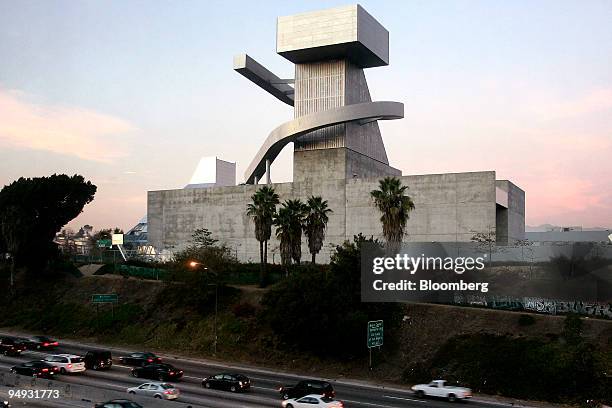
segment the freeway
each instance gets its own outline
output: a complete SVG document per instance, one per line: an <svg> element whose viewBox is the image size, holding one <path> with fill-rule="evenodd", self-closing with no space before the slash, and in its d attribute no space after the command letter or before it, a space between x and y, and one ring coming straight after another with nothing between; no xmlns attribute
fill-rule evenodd
<svg viewBox="0 0 612 408"><path fill-rule="evenodd" d="M280 399L277 389L279 385L292 384L305 377L294 374L214 362L176 357L160 354L164 361L184 370L185 374L181 380L175 383L181 391L180 403L167 403L176 408L180 405L184 407L231 408L280 407ZM440 400L422 400L415 398L408 389L382 387L331 379L325 379L334 385L338 399L344 402L344 407L365 408L379 407L384 408L432 407L439 408L450 407L456 405ZM89 370L82 374L58 376L53 382L63 385L68 384L91 387L97 390L105 390L116 394L108 398L117 398L117 393L125 393L126 388L141 384L148 381L130 376L130 367L115 364L110 371L97 371ZM253 385L251 391L244 393L232 393L221 391L204 389L201 385L202 378L222 372L239 372L251 378ZM11 366L27 361L44 358L45 353L33 351L26 351L19 357L0 356L0 372L8 372ZM67 353L81 355L94 348L104 348L100 346L94 347L74 342L60 341L60 347L52 353ZM468 403L472 407L500 407L502 403L473 400ZM118 363L118 357L128 354L128 350L109 348L113 353L113 359ZM90 401L76 403L72 402L64 406L89 407L93 405ZM57 403L46 403L38 401L35 406L57 407Z"/></svg>

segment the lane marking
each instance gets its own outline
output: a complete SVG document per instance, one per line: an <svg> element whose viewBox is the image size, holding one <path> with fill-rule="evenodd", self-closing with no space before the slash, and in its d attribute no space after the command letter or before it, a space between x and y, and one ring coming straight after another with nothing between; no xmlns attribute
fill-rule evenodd
<svg viewBox="0 0 612 408"><path fill-rule="evenodd" d="M375 403L364 402L351 400L343 399L340 400L340 401L357 404L361 405L365 405L377 407L388 408L398 408L397 406L383 405Z"/></svg>
<svg viewBox="0 0 612 408"><path fill-rule="evenodd" d="M402 400L417 402L424 403L427 401L416 399L404 397L400 397L394 396L383 395L384 399L385 398L395 399Z"/></svg>

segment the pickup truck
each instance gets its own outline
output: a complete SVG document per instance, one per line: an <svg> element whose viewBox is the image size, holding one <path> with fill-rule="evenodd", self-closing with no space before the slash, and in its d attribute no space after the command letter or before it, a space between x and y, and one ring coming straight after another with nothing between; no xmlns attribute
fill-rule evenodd
<svg viewBox="0 0 612 408"><path fill-rule="evenodd" d="M422 398L427 396L445 398L450 402L466 399L472 397L471 389L467 388L451 386L447 384L445 380L434 380L428 384L418 384L412 387L411 388L417 397Z"/></svg>

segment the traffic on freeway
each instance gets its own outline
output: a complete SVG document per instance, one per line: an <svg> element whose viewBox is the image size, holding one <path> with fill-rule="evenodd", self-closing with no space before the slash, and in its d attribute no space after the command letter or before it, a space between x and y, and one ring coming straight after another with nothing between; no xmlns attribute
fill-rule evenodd
<svg viewBox="0 0 612 408"><path fill-rule="evenodd" d="M342 408L349 407L362 408L449 407L454 405L444 396L435 397L433 393L418 393L419 397L411 389L387 388L330 379L320 379L248 367L237 367L221 363L159 355L146 351L128 351L54 340L57 344L50 348L29 347L19 353L6 353L0 357L0 372L13 372L25 377L53 377L53 382L58 384L86 386L109 393L108 401L86 400L65 402L64 406L113 408L146 406L147 403L130 401L132 396L146 396L157 404L165 400L182 403L186 407L236 408L317 406ZM62 398L60 394L59 399L44 401L40 399L11 398L8 402L13 406L45 406L52 407L61 406ZM472 400L469 404L475 407L500 406ZM13 343L19 343L19 338L12 338Z"/></svg>

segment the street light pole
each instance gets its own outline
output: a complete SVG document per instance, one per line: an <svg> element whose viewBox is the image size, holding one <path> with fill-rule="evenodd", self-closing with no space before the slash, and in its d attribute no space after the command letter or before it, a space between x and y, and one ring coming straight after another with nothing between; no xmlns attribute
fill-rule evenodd
<svg viewBox="0 0 612 408"><path fill-rule="evenodd" d="M215 283L215 305L214 326L214 354L216 357L217 351L218 336L217 331L217 324L218 304L218 285L219 284Z"/></svg>

